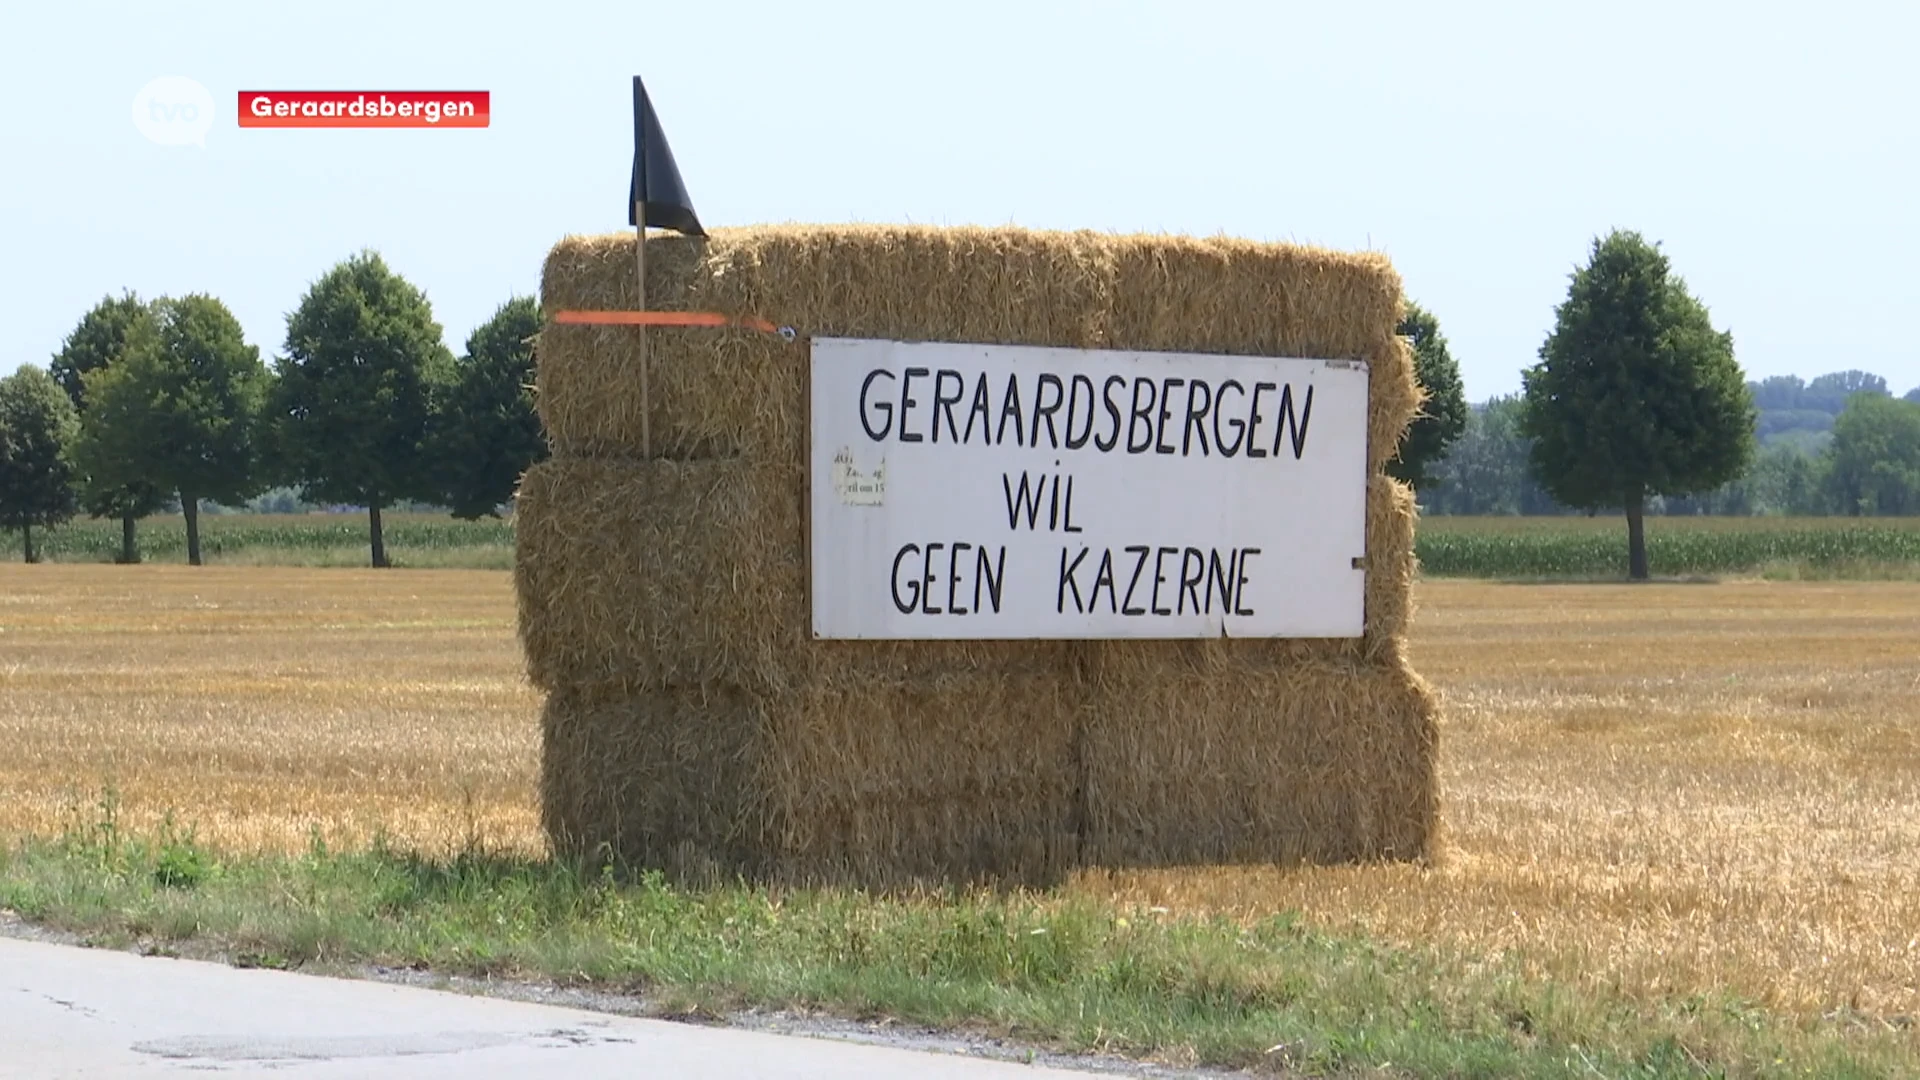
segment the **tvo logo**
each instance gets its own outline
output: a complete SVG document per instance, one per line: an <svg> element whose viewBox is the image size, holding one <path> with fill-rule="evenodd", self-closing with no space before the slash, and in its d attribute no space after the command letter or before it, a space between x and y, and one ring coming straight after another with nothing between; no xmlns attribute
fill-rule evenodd
<svg viewBox="0 0 1920 1080"><path fill-rule="evenodd" d="M206 87L194 80L185 77L171 76L156 79L143 86L132 100L132 118L135 126L145 138L157 144L178 146L193 145L205 148L205 138L214 121L214 101Z"/></svg>

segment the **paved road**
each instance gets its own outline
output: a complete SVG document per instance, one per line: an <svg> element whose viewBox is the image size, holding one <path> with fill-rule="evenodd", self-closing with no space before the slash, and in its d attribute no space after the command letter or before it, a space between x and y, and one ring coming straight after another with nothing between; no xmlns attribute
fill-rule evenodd
<svg viewBox="0 0 1920 1080"><path fill-rule="evenodd" d="M285 1078L380 1077L567 1077L770 1078L911 1077L915 1080L1080 1077L1087 1074L887 1047L637 1019L366 981L330 978L0 938L0 1078L268 1075Z"/></svg>

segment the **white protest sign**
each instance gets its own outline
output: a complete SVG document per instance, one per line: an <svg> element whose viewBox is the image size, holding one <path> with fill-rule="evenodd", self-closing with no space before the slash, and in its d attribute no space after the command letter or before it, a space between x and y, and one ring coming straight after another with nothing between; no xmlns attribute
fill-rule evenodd
<svg viewBox="0 0 1920 1080"><path fill-rule="evenodd" d="M1362 362L815 338L811 345L810 537L812 622L816 638L937 639L1356 637L1364 626L1367 370Z"/></svg>

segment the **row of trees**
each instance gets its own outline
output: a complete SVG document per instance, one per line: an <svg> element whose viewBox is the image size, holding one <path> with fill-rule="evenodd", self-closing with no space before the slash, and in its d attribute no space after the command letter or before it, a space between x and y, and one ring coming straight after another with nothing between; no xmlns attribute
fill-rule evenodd
<svg viewBox="0 0 1920 1080"><path fill-rule="evenodd" d="M130 294L104 300L83 318L46 370L28 366L0 383L0 527L21 529L26 558L34 561L32 529L62 522L78 511L122 521L124 561L138 561L136 521L176 498L186 520L189 563L200 562L200 501L239 502L277 485L296 485L307 500L365 506L369 517L372 564L386 566L380 511L404 500L433 502L469 519L499 512L526 465L545 456L545 443L531 402L532 348L542 320L531 298L512 298L468 338L464 355L454 358L424 294L368 251L337 265L312 286L288 318L284 351L269 368L221 301L202 294L144 302Z"/></svg>
<svg viewBox="0 0 1920 1080"><path fill-rule="evenodd" d="M1890 390L1884 377L1860 369L1825 374L1806 382L1796 376L1773 376L1750 385L1757 407L1764 411L1796 411L1833 415L1839 413L1855 395L1863 393L1890 397ZM1920 405L1920 386L1906 392L1903 401Z"/></svg>
<svg viewBox="0 0 1920 1080"><path fill-rule="evenodd" d="M1805 450L1823 450L1841 413L1853 398L1860 395L1890 396L1885 378L1868 372L1851 370L1822 375L1806 382L1795 376L1776 376L1748 386L1760 411L1756 432L1765 447L1790 441ZM1905 401L1920 405L1920 386L1908 391Z"/></svg>
<svg viewBox="0 0 1920 1080"><path fill-rule="evenodd" d="M1690 495L1656 496L1648 501L1648 513L1667 515L1920 515L1920 394L1901 401L1885 394L1862 390L1851 399L1827 428L1830 438L1817 453L1790 439L1759 446L1746 472L1714 490ZM1428 470L1428 483L1419 490L1424 512L1445 515L1550 515L1576 512L1554 499L1534 478L1529 463L1533 442L1518 430L1525 399L1510 394L1473 407L1461 435Z"/></svg>
<svg viewBox="0 0 1920 1080"><path fill-rule="evenodd" d="M385 565L380 510L401 500L436 503L467 519L499 511L525 467L546 454L528 389L539 314L531 299L512 299L472 335L458 360L446 348L425 296L368 252L337 265L312 287L289 318L283 353L269 370L222 303L204 294L143 303L131 295L104 301L82 320L46 373L30 367L0 384L0 525L22 529L32 558L31 528L62 520L77 509L123 521L125 559L137 558L135 520L176 497L187 520L189 561L199 563L199 501L236 502L274 485L296 484L305 499L367 507L374 565ZM1469 410L1446 339L1432 313L1410 304L1399 330L1410 341L1427 401L1389 469L1418 488L1429 510L1474 513L1624 512L1628 524L1630 573L1646 576L1643 517L1662 512L1920 513L1920 403L1891 399L1883 381L1863 373L1745 383L1728 333L1716 329L1661 251L1635 233L1618 231L1595 241L1518 396ZM1825 416L1832 437L1817 459L1786 446L1760 451L1755 429L1762 402L1770 411Z"/></svg>

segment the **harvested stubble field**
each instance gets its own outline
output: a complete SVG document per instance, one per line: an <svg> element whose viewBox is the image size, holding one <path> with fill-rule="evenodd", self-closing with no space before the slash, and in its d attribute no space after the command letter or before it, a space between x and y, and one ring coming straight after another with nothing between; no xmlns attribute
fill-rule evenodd
<svg viewBox="0 0 1920 1080"><path fill-rule="evenodd" d="M1067 892L1098 900L1249 917L1292 910L1325 929L1470 955L1518 954L1529 972L1631 999L1670 1001L1726 995L1808 1023L1849 1017L1896 1021L1920 1014L1920 583L1532 585L1426 580L1417 589L1413 662L1442 692L1442 855L1437 865L1317 869L1240 868L1082 873ZM508 577L494 572L7 565L0 580L0 838L57 834L94 819L102 787L114 788L121 828L154 830L168 809L219 849L302 850L317 829L335 847L388 838L442 853L473 840L537 855L537 698L522 682Z"/></svg>

